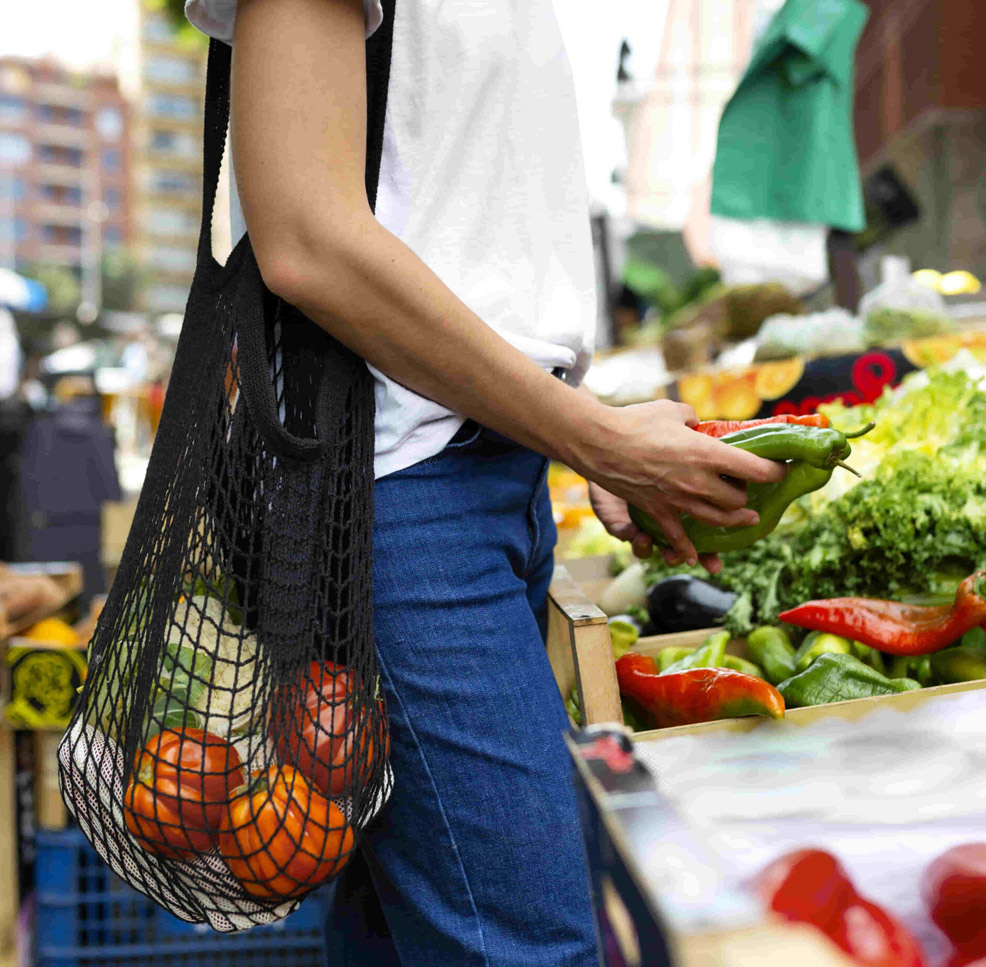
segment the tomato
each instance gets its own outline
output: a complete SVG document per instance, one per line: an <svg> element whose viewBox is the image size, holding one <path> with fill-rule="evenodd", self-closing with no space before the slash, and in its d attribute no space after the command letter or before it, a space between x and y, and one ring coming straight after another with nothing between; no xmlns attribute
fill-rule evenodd
<svg viewBox="0 0 986 967"><path fill-rule="evenodd" d="M265 772L254 772L250 785L239 790L223 819L218 838L220 852L232 873L250 895L265 899L286 899L303 893L338 873L348 861L354 846L353 831L339 808L306 782L300 772L289 766L273 765Z"/></svg>
<svg viewBox="0 0 986 967"><path fill-rule="evenodd" d="M331 662L312 662L296 688L283 689L273 703L271 716L277 727L273 729L279 758L310 778L314 786L326 796L339 797L346 794L357 772L354 764L359 763L359 779L365 782L374 768L377 751L382 747L384 758L389 754L389 739L382 703L378 701L379 714L375 717L354 708L358 698L354 681L345 667Z"/></svg>
<svg viewBox="0 0 986 967"><path fill-rule="evenodd" d="M977 953L972 953L962 950L954 950L951 956L942 967L986 967L986 957L982 957Z"/></svg>
<svg viewBox="0 0 986 967"><path fill-rule="evenodd" d="M938 857L928 866L921 880L921 895L932 919L957 947L986 957L986 843L968 843L953 847Z"/></svg>
<svg viewBox="0 0 986 967"><path fill-rule="evenodd" d="M859 896L845 870L835 857L823 850L805 849L782 856L765 869L755 881L755 887L774 911L789 920L811 924L823 932L862 967L923 967L925 962L922 950L914 937L901 922L875 904Z"/></svg>
<svg viewBox="0 0 986 967"><path fill-rule="evenodd" d="M182 730L165 730L154 736L137 754L132 775L124 797L125 821L128 829L149 852L173 858L209 852L215 844L215 836L232 791L244 783L241 759L235 749L223 739L200 729L187 728Z"/></svg>
<svg viewBox="0 0 986 967"><path fill-rule="evenodd" d="M917 940L899 920L874 903L858 898L843 911L835 928L828 935L862 967L924 967L925 961L923 952Z"/></svg>
<svg viewBox="0 0 986 967"><path fill-rule="evenodd" d="M757 889L774 911L789 920L810 923L826 931L838 921L839 913L855 899L855 891L845 871L837 859L825 851L814 849L806 849L787 854L777 859L760 874L756 882Z"/></svg>

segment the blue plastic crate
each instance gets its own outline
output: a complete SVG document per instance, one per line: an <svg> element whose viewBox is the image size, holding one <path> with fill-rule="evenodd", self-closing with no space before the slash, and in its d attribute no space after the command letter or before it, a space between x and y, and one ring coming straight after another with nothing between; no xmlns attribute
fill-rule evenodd
<svg viewBox="0 0 986 967"><path fill-rule="evenodd" d="M276 924L229 936L176 918L116 877L78 830L38 831L35 888L35 967L134 967L142 957L167 967L326 967L325 922L328 892L321 890L306 899L295 913Z"/></svg>

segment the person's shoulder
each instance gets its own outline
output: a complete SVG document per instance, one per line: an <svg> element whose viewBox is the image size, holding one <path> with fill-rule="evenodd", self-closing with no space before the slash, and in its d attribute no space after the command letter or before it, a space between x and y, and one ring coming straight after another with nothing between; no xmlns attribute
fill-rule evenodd
<svg viewBox="0 0 986 967"><path fill-rule="evenodd" d="M228 43L232 40L238 0L185 0L185 14L190 23L208 36ZM379 27L383 20L384 14L381 0L363 0L366 20L366 34L368 38Z"/></svg>

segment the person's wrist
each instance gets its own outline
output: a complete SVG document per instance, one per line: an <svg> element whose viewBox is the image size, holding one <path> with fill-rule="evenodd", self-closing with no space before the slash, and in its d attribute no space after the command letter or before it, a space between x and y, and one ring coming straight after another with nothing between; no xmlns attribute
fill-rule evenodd
<svg viewBox="0 0 986 967"><path fill-rule="evenodd" d="M563 452L563 461L572 469L591 480L598 475L607 457L611 457L617 444L618 436L617 409L602 403L589 393L582 393L580 397L580 405L574 408L561 448Z"/></svg>

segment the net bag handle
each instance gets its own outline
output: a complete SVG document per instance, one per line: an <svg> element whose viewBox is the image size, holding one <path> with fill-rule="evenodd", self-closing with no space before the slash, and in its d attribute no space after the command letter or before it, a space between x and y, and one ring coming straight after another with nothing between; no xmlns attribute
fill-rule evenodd
<svg viewBox="0 0 986 967"><path fill-rule="evenodd" d="M315 438L299 437L283 426L267 355L265 313L273 311L276 298L265 286L247 235L235 247L228 264L237 266L236 305L241 389L258 431L274 452L287 458L304 461L317 458L333 438L341 411L360 372L361 360L338 343L338 363L328 359L319 384L315 416ZM202 217L198 248L198 266L219 270L212 253L212 221L229 117L229 88L231 46L213 38L210 42L206 80ZM383 22L366 44L367 130L365 185L371 210L375 211L383 144L392 49L396 0L382 0Z"/></svg>

